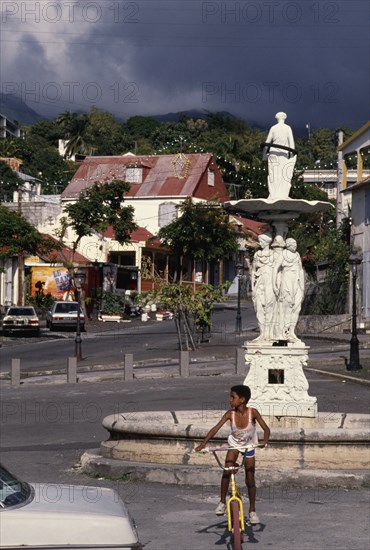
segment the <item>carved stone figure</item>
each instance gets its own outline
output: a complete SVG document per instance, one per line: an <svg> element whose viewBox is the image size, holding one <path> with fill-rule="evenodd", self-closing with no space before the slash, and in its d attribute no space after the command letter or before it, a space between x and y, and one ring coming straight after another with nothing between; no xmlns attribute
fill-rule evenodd
<svg viewBox="0 0 370 550"><path fill-rule="evenodd" d="M299 340L295 333L295 329L298 319L304 295L304 274L300 256L297 250L297 244L295 239L289 238L286 241L286 247L279 256L275 258L274 272L273 276L274 286L274 292L277 298L278 304L278 313L277 311L279 339L287 340L290 342L296 342Z"/></svg>
<svg viewBox="0 0 370 550"><path fill-rule="evenodd" d="M293 172L296 161L296 157L294 149L294 140L291 127L285 124L286 114L282 112L278 112L275 116L278 122L269 131L265 147L263 158L268 160L268 183L269 195L268 199L272 200L285 199L289 197Z"/></svg>
<svg viewBox="0 0 370 550"><path fill-rule="evenodd" d="M276 299L273 287L274 257L274 253L269 246L272 241L271 235L263 234L257 237L262 250L257 251L254 256L252 268L252 298L260 331L260 336L254 341L270 341L272 338L274 305L276 304Z"/></svg>

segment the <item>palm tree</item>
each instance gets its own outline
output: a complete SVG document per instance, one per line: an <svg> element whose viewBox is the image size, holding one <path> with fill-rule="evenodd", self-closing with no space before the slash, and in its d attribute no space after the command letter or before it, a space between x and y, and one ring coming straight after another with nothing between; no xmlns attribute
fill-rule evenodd
<svg viewBox="0 0 370 550"><path fill-rule="evenodd" d="M67 142L64 155L65 160L72 157L72 156L77 154L84 155L92 154L93 150L92 144L93 139L89 131L89 120L88 115L84 114L80 115L76 113L64 112L56 119L57 124L62 128L64 133L63 135Z"/></svg>

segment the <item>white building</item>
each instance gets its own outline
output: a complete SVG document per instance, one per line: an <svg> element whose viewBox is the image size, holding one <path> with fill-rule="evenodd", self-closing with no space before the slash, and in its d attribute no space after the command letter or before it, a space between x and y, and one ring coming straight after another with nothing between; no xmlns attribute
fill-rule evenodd
<svg viewBox="0 0 370 550"><path fill-rule="evenodd" d="M362 322L366 327L370 326L370 180L369 171L364 171L363 158L370 148L370 120L356 132L346 141L338 147L338 164L341 168L340 173L338 200L337 215L338 224L345 216L350 214L352 219L351 234L351 250L362 259L358 272L358 284L359 292L357 293L358 309L361 313ZM355 184L349 181L346 160L349 156L356 156L357 166L356 172L357 176Z"/></svg>
<svg viewBox="0 0 370 550"><path fill-rule="evenodd" d="M19 138L23 137L23 132L19 125L14 122L10 120L4 115L0 113L0 138Z"/></svg>

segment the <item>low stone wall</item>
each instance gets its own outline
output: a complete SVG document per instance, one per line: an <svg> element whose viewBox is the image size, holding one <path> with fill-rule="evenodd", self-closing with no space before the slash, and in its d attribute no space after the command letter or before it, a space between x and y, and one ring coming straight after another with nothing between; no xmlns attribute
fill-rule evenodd
<svg viewBox="0 0 370 550"><path fill-rule="evenodd" d="M351 329L351 316L347 313L342 315L308 315L300 317L297 326L297 333L300 335L308 334L323 335L335 333L342 333Z"/></svg>

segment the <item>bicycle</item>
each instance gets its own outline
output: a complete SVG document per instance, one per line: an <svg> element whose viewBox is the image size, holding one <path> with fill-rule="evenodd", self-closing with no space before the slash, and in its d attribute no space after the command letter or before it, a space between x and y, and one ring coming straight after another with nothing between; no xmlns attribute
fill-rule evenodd
<svg viewBox="0 0 370 550"><path fill-rule="evenodd" d="M219 466L223 470L231 473L230 482L230 491L231 493L226 504L228 525L228 529L233 536L233 550L242 550L242 544L244 540L245 523L243 502L236 484L235 476L238 471L244 464L247 452L260 447L265 447L264 443L256 445L252 445L240 447L222 447L211 449L210 447L206 447L200 452L203 453L212 452ZM227 467L222 464L217 454L218 451L239 450L242 454L242 463Z"/></svg>

